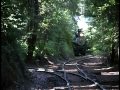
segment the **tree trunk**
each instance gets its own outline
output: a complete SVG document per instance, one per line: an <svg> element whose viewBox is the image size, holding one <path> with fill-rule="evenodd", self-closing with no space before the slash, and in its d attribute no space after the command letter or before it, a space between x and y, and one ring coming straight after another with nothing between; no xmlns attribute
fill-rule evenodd
<svg viewBox="0 0 120 90"><path fill-rule="evenodd" d="M114 48L112 48L111 59L110 65L113 65L115 56L115 52Z"/></svg>
<svg viewBox="0 0 120 90"><path fill-rule="evenodd" d="M33 34L32 33L31 38L28 38L28 50L26 63L33 63L33 51L35 50L35 46L37 35Z"/></svg>
<svg viewBox="0 0 120 90"><path fill-rule="evenodd" d="M36 32L38 27L38 23L37 16L38 18L39 9L38 0L28 0L28 11L30 18L30 23L29 21L30 24L28 26L28 31L32 32L31 33L31 34L27 41L28 43L28 51L26 61L26 63L31 63L29 64L33 63L33 53L35 49L35 45L37 36Z"/></svg>

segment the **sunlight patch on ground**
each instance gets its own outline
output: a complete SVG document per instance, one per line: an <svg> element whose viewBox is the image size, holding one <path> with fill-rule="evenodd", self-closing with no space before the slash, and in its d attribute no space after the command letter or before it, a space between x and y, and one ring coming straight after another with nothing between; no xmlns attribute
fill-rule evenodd
<svg viewBox="0 0 120 90"><path fill-rule="evenodd" d="M59 70L57 71L61 71L72 72L76 72L78 70L76 69L72 69L68 70Z"/></svg>
<svg viewBox="0 0 120 90"><path fill-rule="evenodd" d="M28 69L28 71L33 72L36 70L34 69Z"/></svg>
<svg viewBox="0 0 120 90"><path fill-rule="evenodd" d="M119 75L119 72L101 72L101 75Z"/></svg>
<svg viewBox="0 0 120 90"><path fill-rule="evenodd" d="M67 72L76 72L78 70L76 69L72 69L68 70L64 70Z"/></svg>
<svg viewBox="0 0 120 90"><path fill-rule="evenodd" d="M101 62L99 63L84 63L84 65L96 65L103 64Z"/></svg>
<svg viewBox="0 0 120 90"><path fill-rule="evenodd" d="M82 87L93 87L97 85L98 84L91 84L91 85L79 86Z"/></svg>
<svg viewBox="0 0 120 90"><path fill-rule="evenodd" d="M49 65L45 67L54 68L58 68L58 66L56 65Z"/></svg>
<svg viewBox="0 0 120 90"><path fill-rule="evenodd" d="M45 71L45 68L38 68L37 71Z"/></svg>
<svg viewBox="0 0 120 90"><path fill-rule="evenodd" d="M64 64L66 65L73 66L71 65L76 65L76 63L72 63L74 64Z"/></svg>
<svg viewBox="0 0 120 90"><path fill-rule="evenodd" d="M54 70L52 69L47 69L46 71L50 72L54 72Z"/></svg>
<svg viewBox="0 0 120 90"><path fill-rule="evenodd" d="M113 89L108 89L111 90L119 90L119 85L103 85L104 87L109 88L115 88Z"/></svg>
<svg viewBox="0 0 120 90"><path fill-rule="evenodd" d="M111 67L106 68L96 69L93 70L108 70L113 68Z"/></svg>
<svg viewBox="0 0 120 90"><path fill-rule="evenodd" d="M63 90L64 90L68 87L55 87L52 89L50 90L60 90L58 89Z"/></svg>

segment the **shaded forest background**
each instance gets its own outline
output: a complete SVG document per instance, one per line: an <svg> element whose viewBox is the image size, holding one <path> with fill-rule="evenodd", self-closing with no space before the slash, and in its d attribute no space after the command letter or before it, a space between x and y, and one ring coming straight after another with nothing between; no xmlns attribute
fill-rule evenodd
<svg viewBox="0 0 120 90"><path fill-rule="evenodd" d="M39 60L48 59L54 62L63 60L64 59L68 57L74 57L74 55L72 45L72 41L74 33L74 32L78 27L74 18L74 16L79 16L81 15L80 11L81 9L79 3L83 3L85 6L84 5L85 10L83 14L84 16L89 18L91 19L89 23L90 27L88 29L85 33L86 39L88 43L88 48L89 46L88 52L89 54L98 55L103 55L107 56L110 60L111 65L115 65L118 64L119 60L118 61L119 55L119 38L118 40L119 34L119 1L117 0L2 0L1 3L1 57L2 61L1 62L1 71L2 85L3 87L7 87L15 83L16 82L20 82L24 81L24 79L28 77L26 66L28 64L35 64L36 61L39 57Z"/></svg>

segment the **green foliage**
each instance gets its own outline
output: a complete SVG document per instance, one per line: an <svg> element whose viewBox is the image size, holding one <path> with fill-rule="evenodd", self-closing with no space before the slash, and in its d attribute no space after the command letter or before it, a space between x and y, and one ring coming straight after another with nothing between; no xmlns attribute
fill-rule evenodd
<svg viewBox="0 0 120 90"><path fill-rule="evenodd" d="M12 0L2 0L1 5L2 18L1 19L1 29L2 47L2 63L1 61L2 66L1 70L2 74L2 79L3 83L1 84L6 84L6 87L9 83L13 83L15 81L19 81L24 79L25 75L25 66L24 62L26 58L29 53L31 50L30 55L32 52L34 56L38 54L45 56L46 55L50 55L58 58L62 57L63 58L67 56L71 56L73 55L72 44L72 30L76 30L76 26L73 17L74 15L79 14L79 9L78 4L80 0L38 0L38 3L37 0L18 0L20 1ZM33 41L33 37L37 37L34 39Z"/></svg>
<svg viewBox="0 0 120 90"><path fill-rule="evenodd" d="M91 27L89 29L87 33L87 38L91 48L90 51L93 51L93 53L98 54L109 53L107 54L112 53L113 53L113 47L116 51L115 54L119 53L117 52L119 47L118 45L119 41L118 39L119 35L119 26L118 28L119 22L119 10L117 9L119 4L117 1L118 0L96 0L98 1L94 0L87 0L85 1L86 7L85 15L89 17L92 17L93 18L91 22L90 23ZM114 58L117 56L113 57Z"/></svg>
<svg viewBox="0 0 120 90"><path fill-rule="evenodd" d="M43 21L39 23L40 26L36 32L37 36L36 48L35 53L43 54L44 55L48 53L50 54L48 55L53 55L57 57L60 57L69 56L73 55L72 48L72 30L76 29L75 28L75 22L73 20L73 12L75 16L75 10L71 10L72 8L70 7L73 7L78 4L77 3L77 2L78 1L74 1L74 6L68 7L69 5L72 1L63 1L55 0L57 1L52 1L46 2L48 1L42 2L41 1L42 6L40 7L41 11L40 14L45 16L41 16L43 17Z"/></svg>
<svg viewBox="0 0 120 90"><path fill-rule="evenodd" d="M1 8L2 14L1 21L1 36L2 40L1 47L1 60L2 58L1 65L1 70L2 80L2 84L3 88L6 88L13 84L14 84L14 82L22 81L24 78L24 73L25 69L24 65L24 61L23 61L25 57L25 50L26 49L22 48L21 43L22 36L26 35L25 34L23 31L25 27L26 20L25 16L24 7L22 6L26 5L21 1L20 1L10 0L12 1L6 0L2 0L1 5L2 5Z"/></svg>
<svg viewBox="0 0 120 90"><path fill-rule="evenodd" d="M17 83L19 80L19 82L23 80L24 80L25 75L24 77L25 69L24 64L22 59L24 58L23 56L25 55L23 54L19 51L24 49L19 49L21 48L17 46L19 45L15 45L15 42L13 47L12 43L10 46L10 44L6 44L5 46L5 43L3 47L2 45L2 49L1 52L2 50L1 54L2 52L1 57L2 61L1 62L1 72L2 80L2 84L5 89L6 86L6 88L10 85L14 84L15 80Z"/></svg>

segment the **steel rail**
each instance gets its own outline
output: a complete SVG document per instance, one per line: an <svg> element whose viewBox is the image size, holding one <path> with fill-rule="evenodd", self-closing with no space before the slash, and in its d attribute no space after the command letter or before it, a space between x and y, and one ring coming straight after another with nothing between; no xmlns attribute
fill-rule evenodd
<svg viewBox="0 0 120 90"><path fill-rule="evenodd" d="M106 90L104 87L94 80L89 77L88 76L83 70L78 67L78 65L81 65L79 64L78 63L78 62L86 60L89 60L91 58L89 57L80 57L79 59L67 60L69 61L65 62L64 61L63 68L65 67L65 65L73 61L80 60L76 62L76 65L75 65L79 73L80 71L83 75L78 74L80 75L79 76L94 83L96 87L97 86L102 90ZM66 78L66 74L65 69L64 69L63 70L64 74L64 78L68 81ZM70 87L70 86L69 85L69 87Z"/></svg>
<svg viewBox="0 0 120 90"><path fill-rule="evenodd" d="M90 81L91 81L102 90L107 90L105 88L93 79L92 79L89 77L88 76L83 70L78 67L78 64L76 64L76 66L79 72L82 72L85 76L85 78L89 80Z"/></svg>

